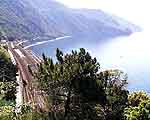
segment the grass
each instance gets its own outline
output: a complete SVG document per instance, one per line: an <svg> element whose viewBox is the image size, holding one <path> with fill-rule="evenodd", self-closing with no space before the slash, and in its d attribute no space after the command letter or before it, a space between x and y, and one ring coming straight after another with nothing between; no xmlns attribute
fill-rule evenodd
<svg viewBox="0 0 150 120"><path fill-rule="evenodd" d="M0 46L0 58L2 58L7 61L9 61L10 60L10 56L7 50L2 46Z"/></svg>

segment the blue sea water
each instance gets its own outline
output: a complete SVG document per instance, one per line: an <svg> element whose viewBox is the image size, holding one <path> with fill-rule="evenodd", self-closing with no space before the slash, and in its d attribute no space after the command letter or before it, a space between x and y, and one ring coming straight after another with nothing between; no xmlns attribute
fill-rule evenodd
<svg viewBox="0 0 150 120"><path fill-rule="evenodd" d="M65 53L71 52L72 49L77 50L75 49L84 48L90 52L93 57L97 57L98 61L100 62L102 70L103 69L118 69L122 70L126 73L128 74L128 82L129 82L128 86L127 86L130 91L141 90L146 90L148 93L150 90L150 82L149 78L150 72L150 55L148 51L149 50L150 50L148 43L148 41L141 41L140 37L143 37L138 33L134 33L136 34L126 37L121 37L113 39L107 40L101 40L89 38L80 38L80 39L75 37L63 39L63 40L52 42L47 43L38 46L32 47L32 49L36 54L40 55L43 53L47 54L46 55L55 59L55 52L57 47Z"/></svg>

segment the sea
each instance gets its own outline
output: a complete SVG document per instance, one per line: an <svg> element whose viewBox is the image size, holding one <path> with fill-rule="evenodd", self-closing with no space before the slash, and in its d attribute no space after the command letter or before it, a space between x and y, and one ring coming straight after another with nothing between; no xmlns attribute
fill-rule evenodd
<svg viewBox="0 0 150 120"><path fill-rule="evenodd" d="M124 37L120 37L111 39L103 40L89 38L85 38L71 37L51 42L49 42L39 45L35 46L31 48L37 55L41 56L43 52L46 56L47 56L54 59L55 61L56 48L58 48L65 53L69 53L73 50L77 50L80 48L84 48L94 57L96 57L99 62L101 66L101 70L114 69L119 69L123 71L128 75L128 84L127 88L131 91L135 91L144 90L149 93L150 89L150 76L149 78L150 72L150 43L146 36L149 35L145 32L138 32L128 36Z"/></svg>

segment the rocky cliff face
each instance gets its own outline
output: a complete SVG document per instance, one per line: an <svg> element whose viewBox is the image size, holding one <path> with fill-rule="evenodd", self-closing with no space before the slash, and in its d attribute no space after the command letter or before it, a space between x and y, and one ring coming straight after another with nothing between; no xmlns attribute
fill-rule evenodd
<svg viewBox="0 0 150 120"><path fill-rule="evenodd" d="M119 18L112 15L110 15L99 10L78 9L74 9L68 8L61 4L53 0L19 0L1 0L0 3L0 29L4 31L8 36L18 37L31 39L37 36L42 36L47 35L51 36L56 37L67 35L74 36L89 36L94 38L105 39L124 35L128 35L136 31L137 27Z"/></svg>

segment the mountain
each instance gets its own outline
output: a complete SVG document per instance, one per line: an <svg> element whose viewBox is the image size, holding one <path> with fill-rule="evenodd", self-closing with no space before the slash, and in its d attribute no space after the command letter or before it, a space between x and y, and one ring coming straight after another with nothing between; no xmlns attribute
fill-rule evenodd
<svg viewBox="0 0 150 120"><path fill-rule="evenodd" d="M112 15L106 13L100 10L78 9L72 9L65 6L53 0L1 0L0 3L0 30L1 30L7 34L8 36L15 37L30 39L40 36L48 36L54 38L54 37L65 36L65 35L70 36L82 36L89 37L93 38L106 39L119 36L128 35L132 34L133 32L137 31L138 27L122 19Z"/></svg>
<svg viewBox="0 0 150 120"><path fill-rule="evenodd" d="M28 2L29 1L21 0L1 0L0 3L0 26L1 30L3 30L8 36L21 37L26 37L28 38L41 35L47 32L49 30L44 26L48 26L47 25L43 19L37 11L33 8L32 7Z"/></svg>

